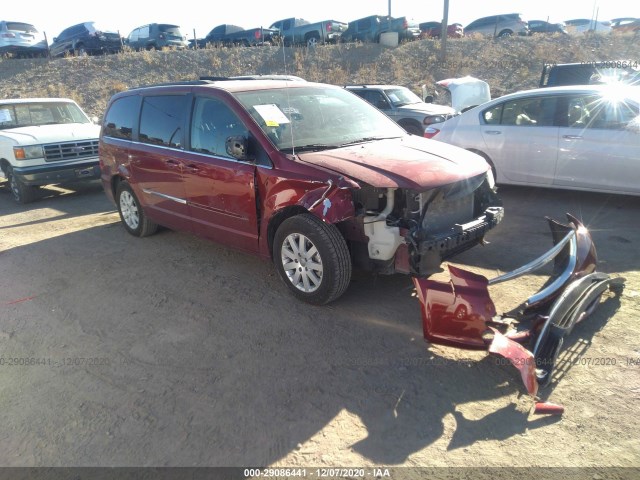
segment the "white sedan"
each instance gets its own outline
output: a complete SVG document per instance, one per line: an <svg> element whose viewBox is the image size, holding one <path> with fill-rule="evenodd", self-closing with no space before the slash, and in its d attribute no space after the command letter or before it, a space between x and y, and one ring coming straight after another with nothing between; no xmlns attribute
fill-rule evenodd
<svg viewBox="0 0 640 480"><path fill-rule="evenodd" d="M590 85L586 86L556 87L517 92L485 103L443 123L431 126L424 131L426 137L458 146L477 153L485 158L492 167L497 183L640 195L640 87Z"/></svg>

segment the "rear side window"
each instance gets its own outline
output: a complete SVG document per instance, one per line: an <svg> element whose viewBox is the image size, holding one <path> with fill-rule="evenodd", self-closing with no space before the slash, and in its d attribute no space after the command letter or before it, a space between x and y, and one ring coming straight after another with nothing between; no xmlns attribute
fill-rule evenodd
<svg viewBox="0 0 640 480"><path fill-rule="evenodd" d="M183 128L187 106L187 97L184 95L165 95L161 96L151 96L145 97L143 102L140 123L139 139L141 142L168 147L181 148L183 143Z"/></svg>
<svg viewBox="0 0 640 480"><path fill-rule="evenodd" d="M115 101L111 106L105 117L103 124L103 136L132 140L132 136L133 128L139 116L139 109L141 97L136 95L123 97Z"/></svg>
<svg viewBox="0 0 640 480"><path fill-rule="evenodd" d="M10 22L9 22L5 25L7 25L7 30L14 31L18 31L28 33L37 33L37 29L32 25L24 23Z"/></svg>

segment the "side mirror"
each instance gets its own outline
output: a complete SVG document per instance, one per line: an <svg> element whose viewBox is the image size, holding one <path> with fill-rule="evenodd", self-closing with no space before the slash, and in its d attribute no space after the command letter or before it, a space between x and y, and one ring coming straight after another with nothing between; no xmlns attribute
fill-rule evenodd
<svg viewBox="0 0 640 480"><path fill-rule="evenodd" d="M247 155L248 145L248 141L247 137L240 135L234 136L227 137L225 144L227 154L236 159L244 161L248 159Z"/></svg>
<svg viewBox="0 0 640 480"><path fill-rule="evenodd" d="M97 124L99 124L100 121L98 117L96 116L92 116L90 119L92 123Z"/></svg>
<svg viewBox="0 0 640 480"><path fill-rule="evenodd" d="M424 102L427 103L432 103L434 102L434 98L433 95L428 95L424 97Z"/></svg>

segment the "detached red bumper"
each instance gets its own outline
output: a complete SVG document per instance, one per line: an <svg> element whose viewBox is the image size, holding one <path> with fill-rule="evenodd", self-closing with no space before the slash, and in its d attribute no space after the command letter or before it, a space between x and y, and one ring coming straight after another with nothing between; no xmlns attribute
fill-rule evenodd
<svg viewBox="0 0 640 480"><path fill-rule="evenodd" d="M565 336L571 332L575 324L587 317L597 306L601 296L615 279L595 271L597 259L595 247L588 231L575 217L568 215L569 224L562 224L548 219L555 246L539 258L513 271L492 279L449 265L450 282L442 282L413 277L422 309L424 337L428 342L469 349L482 349L508 359L520 372L527 391L535 397L539 385L544 386L548 384ZM525 319L498 316L488 291L490 285L511 280L540 268L553 260L555 264L554 274L540 291L523 302L524 312L535 314L527 329L521 329Z"/></svg>

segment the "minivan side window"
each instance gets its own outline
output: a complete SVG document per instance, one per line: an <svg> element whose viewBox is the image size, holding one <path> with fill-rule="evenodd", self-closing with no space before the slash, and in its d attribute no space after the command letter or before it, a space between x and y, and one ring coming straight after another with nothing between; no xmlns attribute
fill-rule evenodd
<svg viewBox="0 0 640 480"><path fill-rule="evenodd" d="M110 137L131 140L134 125L137 121L139 114L139 109L141 97L136 95L121 98L114 101L106 115L103 124L103 135Z"/></svg>
<svg viewBox="0 0 640 480"><path fill-rule="evenodd" d="M159 96L150 96L144 97L140 120L140 125L139 138L140 142L168 147L181 148L183 143L183 127L188 104L186 95L161 95Z"/></svg>
<svg viewBox="0 0 640 480"><path fill-rule="evenodd" d="M246 127L229 107L218 99L202 97L197 97L195 103L191 126L191 137L190 146L193 151L229 158L234 158L226 152L226 139L231 136L242 135L248 137L248 131Z"/></svg>

